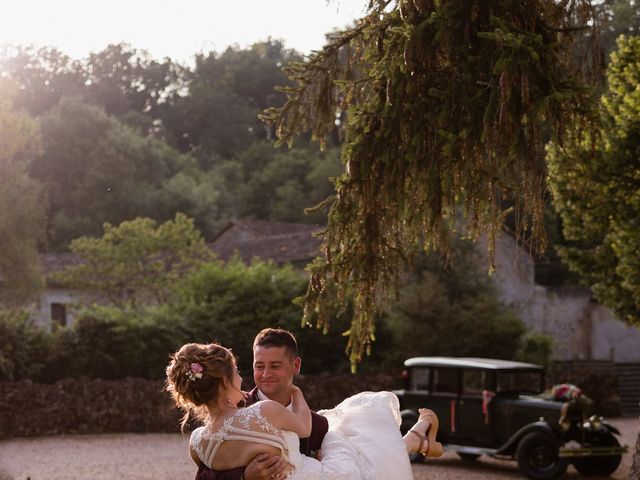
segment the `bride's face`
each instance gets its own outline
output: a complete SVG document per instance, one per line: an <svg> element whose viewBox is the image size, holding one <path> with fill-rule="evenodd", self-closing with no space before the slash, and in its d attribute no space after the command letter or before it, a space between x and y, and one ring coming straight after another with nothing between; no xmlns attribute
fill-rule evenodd
<svg viewBox="0 0 640 480"><path fill-rule="evenodd" d="M300 367L300 357L292 357L284 347L270 347L256 346L254 349L254 361L253 366L254 380L257 387L266 395L270 398L277 401L284 401L280 398L291 394L290 390L293 380L295 374L299 373Z"/></svg>

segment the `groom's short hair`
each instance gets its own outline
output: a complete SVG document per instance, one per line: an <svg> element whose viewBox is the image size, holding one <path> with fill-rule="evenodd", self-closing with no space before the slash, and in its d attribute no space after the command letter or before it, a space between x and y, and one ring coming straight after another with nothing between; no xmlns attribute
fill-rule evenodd
<svg viewBox="0 0 640 480"><path fill-rule="evenodd" d="M293 358L294 358L299 356L297 342L294 336L291 332L278 328L265 328L257 334L254 340L253 349L258 346L265 347L284 347L288 354Z"/></svg>

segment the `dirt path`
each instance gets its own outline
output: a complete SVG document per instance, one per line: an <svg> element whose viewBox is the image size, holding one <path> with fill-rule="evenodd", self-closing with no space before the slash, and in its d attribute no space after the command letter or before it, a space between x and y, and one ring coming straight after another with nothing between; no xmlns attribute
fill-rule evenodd
<svg viewBox="0 0 640 480"><path fill-rule="evenodd" d="M195 476L195 468L187 457L188 436L172 434L119 434L115 435L58 436L8 440L0 442L0 480L192 480ZM443 457L421 465L414 465L413 470L415 480L444 480L455 479L476 480L494 480L521 479L515 463L486 458L470 463L462 462L452 452L447 452ZM637 419L617 419L612 422L622 431L622 443L633 449L640 424ZM631 452L623 458L623 463L612 478L616 480L626 479L631 465ZM571 467L565 478L574 479L582 478Z"/></svg>

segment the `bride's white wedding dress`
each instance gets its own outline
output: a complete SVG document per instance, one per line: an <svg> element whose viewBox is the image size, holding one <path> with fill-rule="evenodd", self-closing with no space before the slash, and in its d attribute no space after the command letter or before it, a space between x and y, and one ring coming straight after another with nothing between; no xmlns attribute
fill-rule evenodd
<svg viewBox="0 0 640 480"><path fill-rule="evenodd" d="M328 419L329 429L322 444L322 460L318 461L299 453L299 438L294 432L278 430L262 415L260 402L239 410L234 416L229 418L217 432L212 432L205 426L193 431L190 442L202 462L211 468L216 452L225 440L241 440L269 445L280 449L288 462L294 467L288 478L292 480L409 480L413 478L405 445L399 430L400 420L398 398L390 392L363 392L348 398L332 409L317 412Z"/></svg>

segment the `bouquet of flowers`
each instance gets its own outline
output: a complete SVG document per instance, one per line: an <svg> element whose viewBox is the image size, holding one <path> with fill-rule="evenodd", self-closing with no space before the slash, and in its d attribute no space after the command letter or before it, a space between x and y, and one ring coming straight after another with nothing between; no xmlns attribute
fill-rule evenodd
<svg viewBox="0 0 640 480"><path fill-rule="evenodd" d="M551 390L551 394L555 400L563 401L567 401L577 399L583 395L581 389L575 385L567 383L562 384L554 385Z"/></svg>

